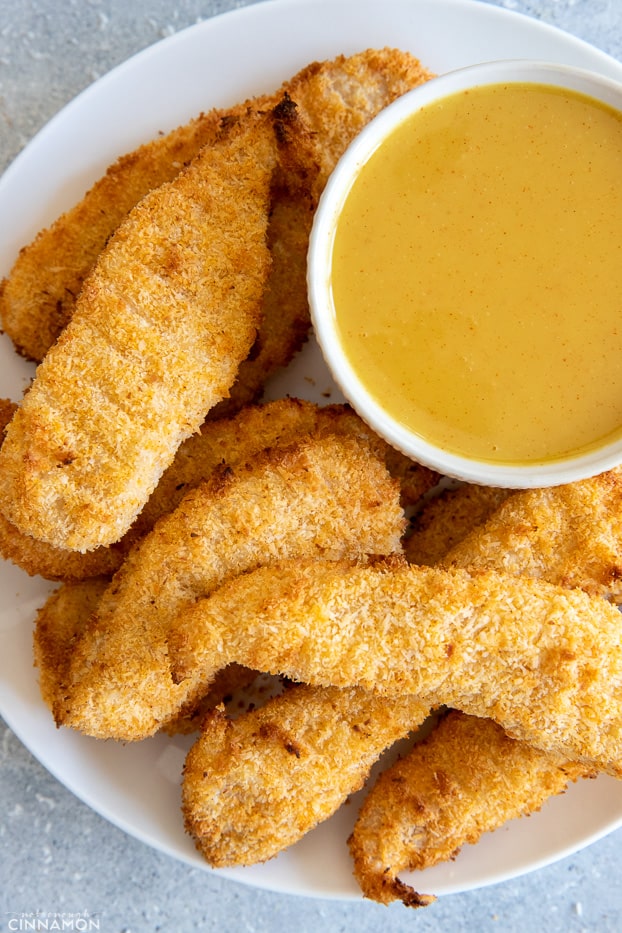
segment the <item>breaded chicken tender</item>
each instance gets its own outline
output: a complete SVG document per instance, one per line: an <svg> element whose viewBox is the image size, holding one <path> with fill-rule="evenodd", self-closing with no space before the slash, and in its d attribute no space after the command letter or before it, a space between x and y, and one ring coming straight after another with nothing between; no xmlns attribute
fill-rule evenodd
<svg viewBox="0 0 622 933"><path fill-rule="evenodd" d="M302 346L307 338L311 323L306 290L306 259L311 227L317 201L312 191L290 193L283 184L271 197L271 210L267 230L267 241L271 259L271 267L262 302L261 317L256 336L248 356L241 363L228 397L219 402L207 415L210 420L231 416L245 405L254 402L260 397L269 376L288 363Z"/></svg>
<svg viewBox="0 0 622 933"><path fill-rule="evenodd" d="M170 516L165 516L130 554L112 581L73 652L66 703L55 711L56 721L95 736L134 740L152 734L205 694L209 684L176 679L172 672L168 643L182 611L217 587L227 578L281 558L312 555L326 559L400 551L404 520L399 501L399 484L388 475L383 462L363 439L330 436L307 439L289 448L271 450L191 491Z"/></svg>
<svg viewBox="0 0 622 933"><path fill-rule="evenodd" d="M266 448L285 447L311 433L349 435L366 439L384 459L389 471L400 483L402 505L406 506L417 502L436 482L437 474L398 453L377 436L347 405L318 406L310 402L289 397L258 405L245 406L234 417L206 422L198 433L187 439L180 447L171 466L165 471L152 495L130 529L118 543L82 553L54 547L24 534L0 515L0 554L33 575L37 574L51 580L71 582L99 576L112 576L120 567L131 547L150 530L161 516L174 510L188 491L220 470L245 462ZM9 422L17 406L8 401L0 410L0 426Z"/></svg>
<svg viewBox="0 0 622 933"><path fill-rule="evenodd" d="M417 906L418 892L397 877L402 870L428 866L449 857L466 842L474 842L481 833L494 830L512 818L532 812L554 793L560 793L569 781L594 775L591 769L580 763L567 761L553 753L543 753L522 742L510 740L485 718L459 719L454 713L421 752L418 746L381 776L369 793L350 842L355 874L365 895L385 903L398 898L408 905ZM520 527L520 516L533 522L533 504L540 496L464 485L433 500L422 509L412 538L406 543L405 552L410 561L433 563L453 546L454 565L468 568L472 555L488 554L490 569L507 566L504 556L508 526L495 515L500 504L512 498L516 529ZM569 496L565 487L550 490L549 505L552 510L560 503L560 519L551 521L556 536L562 523L567 529L597 527L603 516L598 495ZM515 553L509 566L518 576L522 571L521 554L527 557L526 571L536 569L538 576L555 582L560 577L556 548L543 549L540 543L537 564L529 547ZM600 534L583 538L586 549L580 567L587 571L587 578L576 575L574 583L592 589L599 561L609 559ZM451 792L444 793L435 776L440 760L450 762ZM586 482L582 492L607 489L602 477ZM501 515L509 513L507 503ZM464 815L455 810L464 806Z"/></svg>
<svg viewBox="0 0 622 933"><path fill-rule="evenodd" d="M51 594L37 614L33 640L35 665L38 669L40 690L42 698L49 708L53 709L63 702L65 697L69 665L73 648L82 634L87 621L96 608L109 583L104 577L78 582L65 584Z"/></svg>
<svg viewBox="0 0 622 933"><path fill-rule="evenodd" d="M209 682L223 663L234 662L314 685L361 686L388 697L414 693L431 706L445 705L498 722L512 737L622 777L622 658L619 610L603 599L540 581L501 573L395 565L395 560L375 566L358 566L347 561L285 561L230 580L208 598L193 604L178 621L169 643L174 679Z"/></svg>
<svg viewBox="0 0 622 933"><path fill-rule="evenodd" d="M239 125L229 127L219 144L207 148L173 181L154 190L137 205L111 239L81 291L72 320L38 368L36 377L7 430L0 454L0 511L20 530L53 545L83 551L118 540L130 526L183 440L198 429L207 412L228 392L255 336L270 258L265 241L269 192L276 156L272 116L249 114Z"/></svg>
<svg viewBox="0 0 622 933"><path fill-rule="evenodd" d="M37 362L42 360L73 315L76 300L85 279L108 240L132 208L151 190L174 179L205 145L213 144L220 134L222 114L218 111L211 111L119 158L76 205L57 219L51 226L40 232L32 243L22 248L11 272L0 287L0 315L3 328L21 354Z"/></svg>
<svg viewBox="0 0 622 933"><path fill-rule="evenodd" d="M172 465L163 475L156 489L134 524L129 537L139 537L150 531L158 518L174 509L188 490L207 478L218 468L233 467L249 460L267 448L285 447L303 439L305 435L326 436L331 434L356 437L370 444L384 462L388 471L400 483L400 497L404 507L417 503L438 481L438 474L397 452L382 439L347 405L340 404L321 406L303 399L288 397L264 403L245 406L231 417L205 423L198 434L192 436L181 446Z"/></svg>
<svg viewBox="0 0 622 933"><path fill-rule="evenodd" d="M120 565L123 555L122 550L113 545L109 548L103 548L84 554L54 547L22 533L0 513L0 556L11 561L31 575L39 575L52 580L76 580L112 574ZM0 399L0 443L3 439L5 429L15 413L17 405L9 400Z"/></svg>
<svg viewBox="0 0 622 933"><path fill-rule="evenodd" d="M434 898L420 894L398 878L399 872L425 869L441 861L452 859L464 843L476 843L482 834L514 818L537 811L550 796L563 792L569 782L584 775L584 766L513 740L496 723L452 711L438 723L432 733L382 774L362 805L349 845L355 868L355 875L365 896L384 904L399 899L408 906L424 906Z"/></svg>
<svg viewBox="0 0 622 933"><path fill-rule="evenodd" d="M327 63L311 63L283 86L282 90L287 92L299 107L305 123L319 141L320 181L325 183L347 146L373 117L396 98L433 77L432 73L422 66L421 62L407 52L388 48L372 49L347 57L342 55Z"/></svg>
<svg viewBox="0 0 622 933"><path fill-rule="evenodd" d="M412 520L411 531L404 544L404 553L410 563L421 564L432 566L444 558L450 549L491 516L498 507L513 493L509 489L470 484L465 484L454 488L446 489L437 496L429 500Z"/></svg>
<svg viewBox="0 0 622 933"><path fill-rule="evenodd" d="M301 109L303 118L316 136L323 181L362 125L398 96L432 76L411 54L392 49L371 50L310 65L275 92L229 108L212 110L121 157L85 195L83 199L21 250L12 270L0 288L0 316L3 328L23 355L40 362L73 315L76 300L85 279L111 235L138 201L153 189L171 180L205 147L216 143L224 123L239 119L249 107L255 110L270 109L288 92ZM309 325L305 293L299 291L300 260L306 253L298 224L302 201L293 202L285 188L273 190L273 214L269 232L273 255L274 278L251 362L243 366L231 396L241 404L255 398L259 387L276 367L284 365ZM232 402L223 402L220 414L231 411ZM284 337L282 328L288 321L292 327Z"/></svg>
<svg viewBox="0 0 622 933"><path fill-rule="evenodd" d="M92 614L96 612L100 601L110 581L104 578L96 578L78 582L65 584L54 591L37 614L33 640L35 666L38 670L39 685L42 698L50 710L59 709L66 701L68 678L73 649L83 635ZM196 710L187 716L181 715L167 724L167 730L170 734L196 732L205 713L222 702L225 696L248 685L256 677L256 673L234 664L221 671Z"/></svg>
<svg viewBox="0 0 622 933"><path fill-rule="evenodd" d="M467 566L474 569L495 569L547 580L568 587L580 587L588 592L600 595L617 603L622 601L622 468L616 468L592 478L556 487L518 491L511 494L481 527L476 528L452 549L441 561L443 566Z"/></svg>
<svg viewBox="0 0 622 933"><path fill-rule="evenodd" d="M186 828L209 863L214 866L245 865L268 860L336 811L349 795L362 787L370 768L385 747L419 726L430 709L414 697L403 697L389 713L385 700L356 688L342 690L295 685L260 708L230 721L223 712L215 711L204 724L203 732L186 757L183 780L183 809ZM310 777L321 792L309 793Z"/></svg>

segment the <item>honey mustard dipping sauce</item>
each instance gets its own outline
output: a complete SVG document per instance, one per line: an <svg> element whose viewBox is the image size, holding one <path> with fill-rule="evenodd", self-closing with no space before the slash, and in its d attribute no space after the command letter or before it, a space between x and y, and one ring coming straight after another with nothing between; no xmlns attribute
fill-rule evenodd
<svg viewBox="0 0 622 933"><path fill-rule="evenodd" d="M331 289L336 328L349 364L382 409L411 431L451 453L487 462L509 464L542 463L585 451L622 435L622 113L589 97L554 85L511 82L467 89L430 103L406 118L372 154L357 174L336 222L331 261Z"/></svg>

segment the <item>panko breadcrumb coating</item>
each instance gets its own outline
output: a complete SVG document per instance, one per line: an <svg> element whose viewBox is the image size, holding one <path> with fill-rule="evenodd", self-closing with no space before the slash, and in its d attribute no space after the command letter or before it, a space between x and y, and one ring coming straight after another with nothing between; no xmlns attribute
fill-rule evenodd
<svg viewBox="0 0 622 933"><path fill-rule="evenodd" d="M314 685L361 686L386 697L416 694L431 706L445 705L497 721L512 737L622 777L622 656L619 611L606 600L537 580L488 571L471 573L456 568L449 570L396 564L395 560L372 566L358 566L349 562L287 560L235 578L182 613L169 642L173 675L177 680L201 678L207 684L223 663L233 662Z"/></svg>
<svg viewBox="0 0 622 933"><path fill-rule="evenodd" d="M450 549L491 516L496 509L513 493L507 489L470 484L466 484L453 488L446 489L426 503L412 520L411 531L404 544L404 552L410 563L432 566L444 558Z"/></svg>
<svg viewBox="0 0 622 933"><path fill-rule="evenodd" d="M306 259L311 226L317 201L311 190L289 192L283 184L276 193L272 190L267 234L267 242L272 262L261 305L261 318L254 341L248 355L241 363L228 396L207 413L210 420L231 416L245 405L254 402L260 397L269 376L288 363L301 348L308 337L311 322L306 292Z"/></svg>
<svg viewBox="0 0 622 933"><path fill-rule="evenodd" d="M73 315L76 300L85 279L108 240L132 208L151 190L174 179L204 146L215 143L221 129L221 112L211 111L119 158L76 205L63 214L49 227L39 232L34 241L22 248L10 273L0 287L0 315L3 328L21 354L37 362L42 360Z"/></svg>
<svg viewBox="0 0 622 933"><path fill-rule="evenodd" d="M111 583L72 654L66 704L54 711L57 721L94 736L132 740L146 737L162 727L208 690L209 684L177 679L172 674L168 643L182 611L221 584L227 578L284 557L315 555L329 560L375 553L400 552L404 518L399 502L399 484L388 475L383 462L364 440L331 436L306 439L288 448L269 451L190 491L171 515L165 516L131 552Z"/></svg>
<svg viewBox="0 0 622 933"><path fill-rule="evenodd" d="M347 405L318 406L310 402L289 397L258 405L245 406L234 417L206 422L198 433L187 439L179 448L173 462L160 479L156 488L132 526L120 541L110 546L102 546L86 553L75 552L49 545L23 534L0 514L0 554L31 574L57 581L76 581L99 576L110 576L118 570L131 547L152 529L158 518L174 510L188 491L210 477L216 471L245 462L266 448L285 447L311 433L349 435L366 439L384 459L389 471L400 483L402 505L406 506L417 502L437 481L436 474L395 451L375 434ZM7 401L0 411L0 426L9 422L17 406Z"/></svg>
<svg viewBox="0 0 622 933"><path fill-rule="evenodd" d="M255 336L270 258L265 241L269 191L277 155L272 116L250 114L239 124L224 131L221 144L208 147L173 181L151 192L137 205L111 239L81 291L72 320L38 368L35 379L7 429L0 455L0 511L21 530L53 545L83 551L118 540L134 520L182 441L199 428L208 410L227 394Z"/></svg>
<svg viewBox="0 0 622 933"><path fill-rule="evenodd" d="M563 792L569 782L584 774L584 766L511 739L502 728L490 720L468 716L453 710L438 723L435 729L407 755L381 774L362 806L349 843L357 878L364 896L384 904L399 899L408 906L425 906L432 898L417 892L397 877L403 871L423 870L441 861L453 858L464 843L476 843L482 834L514 818L537 811L550 796Z"/></svg>
<svg viewBox="0 0 622 933"><path fill-rule="evenodd" d="M102 596L109 584L109 579L95 578L84 581L65 584L52 593L37 614L33 640L35 665L38 669L39 685L42 698L51 711L65 700L69 666L73 648L82 634L88 620L97 607Z"/></svg>
<svg viewBox="0 0 622 933"><path fill-rule="evenodd" d="M555 487L517 491L508 497L481 527L474 530L453 548L441 561L443 566L467 566L474 569L495 569L547 580L568 587L578 587L616 602L622 602L622 468L616 468L591 478Z"/></svg>
<svg viewBox="0 0 622 933"><path fill-rule="evenodd" d="M396 49L369 50L309 65L275 92L226 108L214 109L120 157L77 203L21 250L10 274L0 285L0 315L2 326L21 354L40 362L71 318L82 284L112 234L130 211L148 192L175 178L203 147L215 144L225 123L240 119L249 107L257 111L274 107L286 92L293 97L316 137L324 180L354 135L384 106L432 76L413 55ZM266 314L266 330L260 329L261 354L268 358L244 367L240 388L233 391L249 401L249 384L255 383L260 367L272 372L275 365L284 365L287 356L271 359L275 344L269 332L288 317L299 328L304 325L297 310L292 312L286 304L291 288L284 279L283 286L272 289L283 300L273 308L278 315ZM277 190L272 240L278 244L290 221L287 191ZM289 248L281 266L276 248L274 265L285 275L291 257ZM282 194L285 199L282 212L276 205ZM304 308L304 319L308 322L308 309ZM299 305L301 295L293 298Z"/></svg>
<svg viewBox="0 0 622 933"><path fill-rule="evenodd" d="M217 710L206 720L201 735L187 755L183 779L183 809L186 828L209 863L214 866L245 865L268 860L336 811L348 796L362 786L372 765L386 747L422 723L430 709L414 697L405 697L389 711L385 701L356 688L344 690L297 685L259 708L232 721ZM317 793L310 793L309 780L313 780Z"/></svg>
<svg viewBox="0 0 622 933"><path fill-rule="evenodd" d="M33 640L35 666L38 671L39 685L42 698L50 710L59 709L66 701L70 663L74 647L82 636L109 583L106 578L97 578L62 585L52 594L37 614ZM170 734L196 732L202 716L222 701L227 694L251 683L257 674L234 664L229 666L219 673L206 696L201 698L199 706L186 716L183 712L166 726Z"/></svg>
<svg viewBox="0 0 622 933"><path fill-rule="evenodd" d="M110 576L121 564L124 553L122 546L114 545L85 553L74 552L39 541L21 532L0 513L0 554L3 558L11 561L31 575L40 575L49 580L64 580L71 581L102 576ZM4 430L16 412L17 405L8 400L0 399L0 444L4 436Z"/></svg>
<svg viewBox="0 0 622 933"><path fill-rule="evenodd" d="M389 472L399 482L402 505L407 506L417 503L438 481L437 474L395 451L382 439L347 405L340 404L321 406L309 401L292 397L287 397L262 404L246 405L234 416L205 423L198 434L192 436L181 446L172 465L163 475L156 489L134 524L129 536L140 537L150 530L158 518L174 509L188 490L207 478L218 468L232 467L249 460L266 448L285 447L310 434L317 436L332 434L357 437L369 443L384 461Z"/></svg>

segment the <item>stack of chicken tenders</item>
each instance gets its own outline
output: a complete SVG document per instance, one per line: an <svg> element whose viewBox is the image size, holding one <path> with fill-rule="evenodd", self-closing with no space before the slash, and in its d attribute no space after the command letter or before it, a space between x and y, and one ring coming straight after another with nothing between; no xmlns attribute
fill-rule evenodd
<svg viewBox="0 0 622 933"><path fill-rule="evenodd" d="M399 877L446 859L512 818L531 813L573 781L601 773L622 777L622 657L618 603L622 598L622 474L618 469L575 484L525 492L439 484L441 477L390 448L347 405L314 403L295 398L261 401L268 378L288 365L310 334L305 258L315 207L335 163L363 126L394 99L433 76L415 57L395 49L370 50L308 66L273 93L206 114L120 158L77 204L22 250L0 290L1 325L19 353L39 365L21 404L0 404L0 552L28 572L60 583L36 616L34 651L42 697L58 725L102 739L141 742L159 731L197 733L183 767L183 825L212 866L250 865L273 857L331 815L361 786L385 750L411 735L411 751L384 769L367 793L348 844L362 894L379 902L424 906L435 899ZM265 673L274 677L275 691L262 705L234 714L229 699Z"/></svg>

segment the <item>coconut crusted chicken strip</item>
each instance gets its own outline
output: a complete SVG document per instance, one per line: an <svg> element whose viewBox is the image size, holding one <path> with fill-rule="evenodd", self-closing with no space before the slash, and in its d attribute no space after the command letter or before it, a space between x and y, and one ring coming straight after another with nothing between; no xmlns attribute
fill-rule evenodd
<svg viewBox="0 0 622 933"><path fill-rule="evenodd" d="M513 492L493 513L483 525L475 529L451 549L441 562L444 567L465 566L475 569L495 569L542 579L569 587L579 587L588 592L600 595L617 603L622 601L622 469L617 468L589 479L554 487Z"/></svg>
<svg viewBox="0 0 622 933"><path fill-rule="evenodd" d="M272 450L192 490L170 516L164 517L130 554L104 594L83 635L73 650L66 703L54 711L58 723L68 725L94 736L132 740L149 736L205 694L209 684L177 680L172 676L168 645L180 613L229 577L284 557L312 555L329 559L399 551L404 522L397 482L390 477L382 461L366 442L352 437L328 436L303 440L289 448Z"/></svg>
<svg viewBox="0 0 622 933"><path fill-rule="evenodd" d="M330 773L325 760L339 755L340 734L335 732L333 743L327 739L302 761L284 759L278 779L267 792L262 781L266 760L271 752L269 739L255 733L252 752L239 762L235 753L248 729L243 715L228 725L229 755L221 747L218 758L219 768L202 786L200 770L192 768L184 780L192 783L188 813L198 800L202 809L209 808L209 801L231 786L232 780L240 780L240 768L244 768L245 806L227 814L226 823L231 840L227 843L230 861L247 859L250 852L275 854L278 838L284 847L299 837L291 830L278 836L270 820L250 822L246 815L294 805L296 813L313 809L313 797L330 798ZM370 792L366 819L356 826L353 838L356 873L365 895L376 898L381 891L385 900L401 898L412 907L429 903L429 898L396 879L400 871L408 867L412 858L421 858L421 837L412 835L411 808L397 806L393 797L385 804L385 788L393 786L390 775ZM405 544L405 552L412 562L432 564L493 513L512 492L486 487L464 485L445 492L425 504L414 521L414 532ZM502 778L492 785L486 781L484 768L479 788L482 801L490 800L488 830L510 818L521 806L528 813L534 800L542 801L549 793L585 771L584 765L568 763L560 769L558 756L551 756L547 771L547 753L507 740L515 758L525 753L525 773L535 779L534 760L539 762L537 773L543 775L538 787L529 790L529 783L515 782L513 795L508 793L508 785ZM471 720L471 756L460 761L462 769L470 771L476 758L477 726L480 722L482 755L486 756L490 729L502 730L483 719ZM214 828L198 820L193 830L200 848L211 862ZM393 713L399 721L403 714L404 698L386 700L384 725L376 725L376 742L380 742ZM324 711L321 688L317 688L312 709L316 724L332 720L332 702L327 694ZM220 742L220 727L208 722L198 744L212 750ZM382 831L386 820L390 820L386 830L392 840L401 839L401 848L395 844L391 863L386 861L387 852ZM278 715L287 717L292 695L287 693L278 700ZM413 770L417 773L418 745L406 759L414 761ZM377 700L369 693L370 716ZM332 811L326 805L322 818L330 816ZM454 848L459 845L458 833L452 837ZM201 831L208 831L208 839L201 841ZM505 781L511 782L512 775L508 770ZM303 820L300 825L306 831L308 824ZM411 857L411 845L417 848Z"/></svg>
<svg viewBox="0 0 622 933"><path fill-rule="evenodd" d="M65 584L54 591L37 614L33 640L35 666L38 670L40 691L43 700L51 710L61 707L66 701L71 660L74 648L86 630L91 615L96 612L100 601L109 584L109 579L97 578ZM167 732L173 733L198 731L200 718L222 701L231 692L244 688L255 678L256 674L237 665L231 665L218 675L197 709L187 716L181 715L167 725Z"/></svg>
<svg viewBox="0 0 622 933"><path fill-rule="evenodd" d="M169 644L174 679L209 682L223 663L235 661L252 668L314 685L361 686L387 697L415 694L433 706L445 705L495 720L512 736L617 776L622 775L622 658L619 611L606 600L540 581L492 572L479 573L404 565L397 567L392 563L360 567L350 561L284 561L231 580L206 599L198 601L179 618Z"/></svg>
<svg viewBox="0 0 622 933"><path fill-rule="evenodd" d="M227 128L219 145L208 147L172 182L158 188L137 205L112 238L82 289L72 321L38 368L34 381L8 428L0 454L0 509L21 531L54 545L83 551L118 540L141 509L183 440L198 429L208 410L226 395L255 336L269 263L265 239L269 191L276 158L272 115L250 114L238 125Z"/></svg>
<svg viewBox="0 0 622 933"><path fill-rule="evenodd" d="M224 122L239 119L249 106L256 111L273 107L287 91L303 108L303 117L316 133L324 180L352 138L372 116L398 96L432 76L413 56L396 49L368 50L308 66L276 92L230 108L213 110L121 157L86 194L83 199L21 250L12 270L0 289L0 315L3 327L21 353L37 361L42 360L72 316L82 284L104 246L129 211L151 190L174 179L183 167L195 157L199 150L216 142ZM289 319L300 339L306 332L308 317L305 295L287 280L287 268L293 264L298 278L300 236L297 228L294 241L287 240L294 217L298 223L299 204L292 205L287 191L280 189L273 191L273 215L270 233L275 263L274 302L265 312L252 364L245 365L233 393L242 402L248 400L274 368L285 364L293 346L290 332L284 340L280 333L283 319Z"/></svg>
<svg viewBox="0 0 622 933"><path fill-rule="evenodd" d="M86 622L97 607L102 596L109 584L109 579L95 578L84 581L65 584L52 593L37 614L33 640L35 665L39 674L39 685L42 698L50 709L54 709L64 698L72 650L83 632Z"/></svg>
<svg viewBox="0 0 622 933"><path fill-rule="evenodd" d="M357 688L343 690L296 685L260 708L231 721L219 710L207 717L202 734L190 750L185 763L183 783L183 809L186 828L209 863L214 866L247 865L269 859L332 814L350 794L362 787L370 768L385 747L421 723L428 714L428 707L413 697L404 698L398 708L389 710L385 701ZM310 793L308 783L311 776L322 792Z"/></svg>
<svg viewBox="0 0 622 933"><path fill-rule="evenodd" d="M0 514L0 554L31 574L37 574L51 580L76 581L99 576L112 576L120 567L126 555L137 540L149 532L160 517L174 510L188 491L207 479L216 471L245 462L266 448L287 446L310 433L348 435L366 439L384 459L388 470L400 483L402 505L407 506L415 503L436 483L437 475L396 452L372 432L350 408L344 405L318 406L311 402L288 397L261 405L247 405L231 418L205 422L200 431L181 444L171 466L165 471L152 495L126 535L117 543L85 553L74 552L52 546L23 534ZM8 401L0 411L0 424L7 424L17 407Z"/></svg>
<svg viewBox="0 0 622 933"><path fill-rule="evenodd" d="M49 580L78 580L112 574L121 564L123 557L123 550L115 545L83 554L62 549L37 540L21 532L0 513L0 555L5 559L10 560L31 575L40 575ZM7 400L0 400L0 439L18 406Z"/></svg>
<svg viewBox="0 0 622 933"><path fill-rule="evenodd" d="M221 111L211 111L119 158L78 203L37 235L33 242L22 248L10 274L0 286L0 314L3 329L13 341L18 352L31 359L40 362L71 318L83 281L113 233L129 212L148 192L173 179L203 146L214 143L221 130Z"/></svg>
<svg viewBox="0 0 622 933"><path fill-rule="evenodd" d="M412 752L382 773L362 806L349 844L355 867L355 875L365 896L386 905L397 898L407 906L419 907L433 899L428 895L422 895L397 877L399 872L421 870L454 857L464 843L476 843L485 832L512 819L538 810L549 796L563 792L569 782L585 774L584 766L561 756L541 751L509 737L500 726L489 720L451 711Z"/></svg>
<svg viewBox="0 0 622 933"><path fill-rule="evenodd" d="M320 148L317 138L310 132L297 104L285 93L273 112L280 117L275 126L280 148L280 158L273 177L269 203L270 207L266 236L271 259L271 267L261 305L261 317L255 339L248 355L240 364L235 381L228 395L207 414L210 419L231 416L244 405L259 399L270 376L288 363L305 342L311 325L306 288L306 260L310 232L320 192Z"/></svg>
<svg viewBox="0 0 622 933"><path fill-rule="evenodd" d="M269 376L289 362L307 339L310 326L310 317L306 292L306 256L316 200L312 193L290 192L282 185L271 197L271 210L267 231L267 239L272 263L262 303L261 319L254 342L248 355L242 362L228 397L219 402L207 415L210 420L231 416L244 405L255 401L260 397Z"/></svg>
<svg viewBox="0 0 622 933"><path fill-rule="evenodd" d="M379 50L371 49L351 57L339 56L331 63L311 63L282 87L299 106L306 124L319 142L320 170L320 183L325 183L349 143L378 112L398 97L433 77L432 73L422 66L421 62L408 53L394 49L384 48Z"/></svg>
<svg viewBox="0 0 622 933"><path fill-rule="evenodd" d="M370 446L384 462L389 473L399 482L401 503L405 508L416 503L438 482L438 474L398 453L382 439L347 405L340 404L321 406L306 400L289 397L260 404L244 406L235 416L214 422L206 421L199 433L188 439L180 448L173 464L163 475L154 493L133 526L131 537L140 537L151 530L158 518L174 509L188 490L207 478L218 468L233 467L249 460L267 448L282 448L302 439L309 434L320 436L334 435L359 438Z"/></svg>
<svg viewBox="0 0 622 933"><path fill-rule="evenodd" d="M446 557L449 550L460 542L474 529L482 525L509 496L513 494L511 490L480 485L465 484L457 487L446 489L438 495L426 502L412 520L410 532L404 543L404 553L410 563L432 566Z"/></svg>
<svg viewBox="0 0 622 933"><path fill-rule="evenodd" d="M95 577L102 575L111 575L118 567L122 560L122 551L115 546L104 548L85 554L60 549L35 539L22 533L0 513L0 555L5 559L10 560L31 575L39 574L48 579L55 580L71 580ZM0 442L3 438L5 429L15 413L18 405L8 400L0 399Z"/></svg>
<svg viewBox="0 0 622 933"><path fill-rule="evenodd" d="M496 829L510 819L535 811L550 795L562 792L570 781L594 775L591 768L511 739L489 720L451 715L426 744L415 746L408 755L385 772L370 791L350 839L355 875L365 896L386 903L398 898L415 907L419 895L398 876L404 871L423 868L454 855L463 843L475 842L482 833ZM560 508L557 516L547 521L554 538L544 550L542 533L532 547L517 549L509 562L504 557L510 533L504 516L514 515L514 530L534 526L541 491L519 493L474 486L461 486L428 503L422 510L404 550L409 560L421 563L439 561L452 545L453 565L467 567L486 553L491 568L509 566L517 574L522 570L521 557L527 556L526 568L555 583L559 578L559 562L555 545L561 533L570 535L570 547L577 547L576 529L587 529L603 520L609 488L615 489L615 473L579 484L579 490L559 487L547 493L550 510ZM583 533L584 548L581 566L588 576L577 575L573 581L591 590L608 575L602 573L614 552L603 545L602 531L593 536ZM500 519L496 510L504 503Z"/></svg>
<svg viewBox="0 0 622 933"><path fill-rule="evenodd" d="M591 478L560 486L519 491L498 490L487 487L465 486L445 492L440 498L430 501L415 520L413 534L405 541L405 552L411 562L496 570L538 578L569 587L577 587L619 603L622 599L622 469L616 468Z"/></svg>

